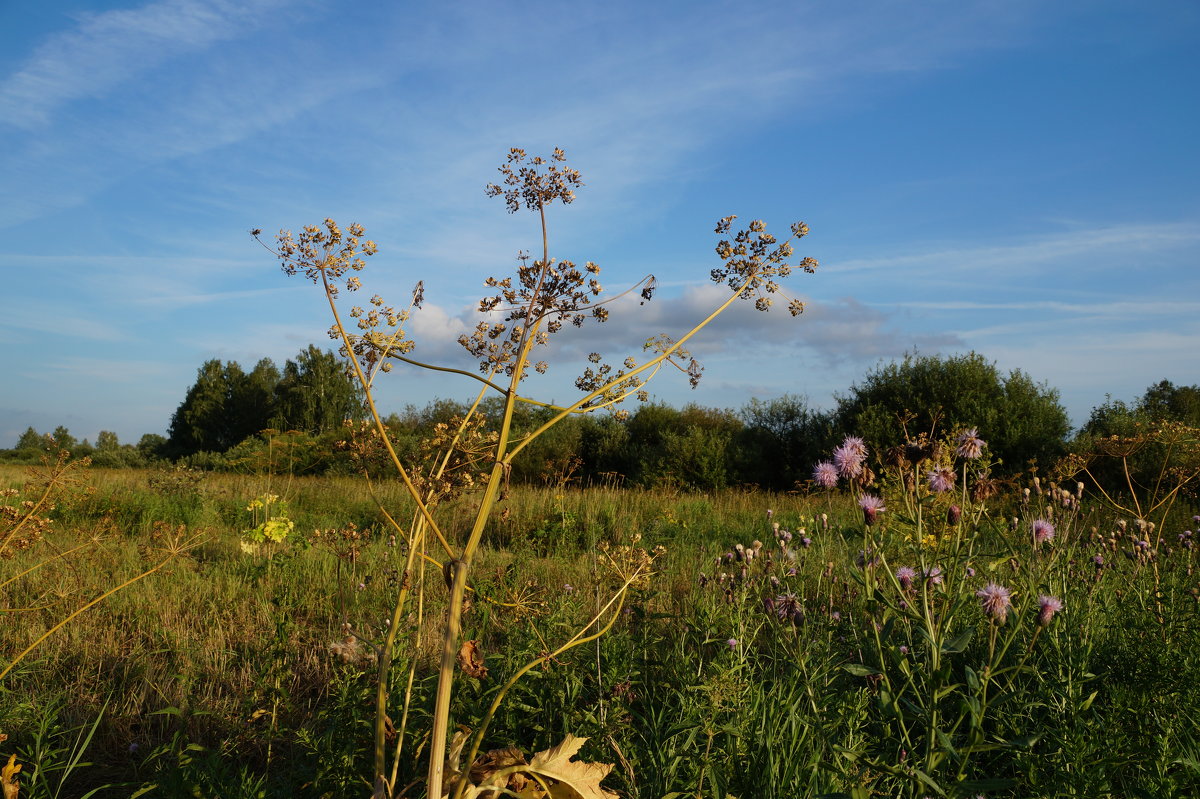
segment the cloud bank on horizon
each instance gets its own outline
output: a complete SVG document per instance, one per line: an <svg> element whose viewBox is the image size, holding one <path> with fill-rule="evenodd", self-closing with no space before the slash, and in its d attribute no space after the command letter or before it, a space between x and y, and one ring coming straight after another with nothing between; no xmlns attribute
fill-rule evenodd
<svg viewBox="0 0 1200 799"><path fill-rule="evenodd" d="M482 195L510 146L541 152L561 146L587 182L576 203L551 213L552 255L600 263L607 288L655 274L663 290L652 304L617 309L598 346L587 336L564 336L555 353L573 365L593 349L636 353L650 335L680 331L720 302L719 288L707 283L717 217L764 218L775 232L802 218L813 228L797 252L821 260L817 275L795 275L791 291L808 303L801 318L737 311L710 328L694 347L707 369L698 392L672 374L649 386L664 401L738 407L751 399L797 392L824 406L877 363L911 352L977 352L1059 389L1076 423L1108 395L1131 399L1156 380L1200 383L1200 158L1200 110L1190 96L1200 74L1200 9L1187 2L848 3L822 7L772 1L733 13L725 3L615 3L571 9L544 2L348 6L322 0L66 0L53 4L19 0L0 8L0 229L5 311L0 320L0 447L26 429L68 425L80 438L113 429L126 441L164 429L203 360L285 360L310 342L326 343L324 301L300 281L286 279L245 231L294 228L326 218L362 222L381 249L363 277L367 292L398 298L424 278L430 302L412 324L424 354L470 364L454 341L472 322L484 277L506 271L537 239L536 221ZM393 405L467 394L469 386L424 374L390 382L384 396ZM564 401L572 392L567 364L546 377L546 394Z"/></svg>

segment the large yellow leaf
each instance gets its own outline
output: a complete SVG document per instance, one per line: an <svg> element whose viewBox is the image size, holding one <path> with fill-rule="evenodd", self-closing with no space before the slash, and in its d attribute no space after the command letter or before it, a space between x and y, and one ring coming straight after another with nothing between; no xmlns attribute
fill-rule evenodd
<svg viewBox="0 0 1200 799"><path fill-rule="evenodd" d="M601 788L600 782L613 768L612 764L592 763L572 760L587 739L568 734L560 744L548 750L534 754L527 770L557 781L550 789L550 796L556 799L617 799L617 794Z"/></svg>

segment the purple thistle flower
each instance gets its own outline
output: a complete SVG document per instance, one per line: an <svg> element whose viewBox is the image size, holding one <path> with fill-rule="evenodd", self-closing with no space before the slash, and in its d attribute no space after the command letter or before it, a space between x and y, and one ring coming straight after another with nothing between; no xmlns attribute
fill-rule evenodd
<svg viewBox="0 0 1200 799"><path fill-rule="evenodd" d="M811 547L812 539L806 536L801 539L801 543L803 548L807 548Z"/></svg>
<svg viewBox="0 0 1200 799"><path fill-rule="evenodd" d="M1009 589L996 583L992 582L976 592L976 596L980 598L984 613L991 619L1000 624L1004 623L1011 605L1011 595Z"/></svg>
<svg viewBox="0 0 1200 799"><path fill-rule="evenodd" d="M931 490L938 493L954 490L955 476L954 471L943 467L930 470L927 477Z"/></svg>
<svg viewBox="0 0 1200 799"><path fill-rule="evenodd" d="M856 436L847 436L844 440L842 446L852 452L856 453L861 460L865 460L868 454L868 449L863 438Z"/></svg>
<svg viewBox="0 0 1200 799"><path fill-rule="evenodd" d="M976 571L974 567L968 566L965 571L968 578L972 578L972 577L976 576Z"/></svg>
<svg viewBox="0 0 1200 799"><path fill-rule="evenodd" d="M726 641L727 646L731 649L736 649L738 645L738 640L731 638Z"/></svg>
<svg viewBox="0 0 1200 799"><path fill-rule="evenodd" d="M876 523L879 512L883 512L887 510L882 499L872 495L862 494L859 498L858 503L864 514L864 520L865 524L870 525Z"/></svg>
<svg viewBox="0 0 1200 799"><path fill-rule="evenodd" d="M1042 627L1048 626L1055 614L1063 609L1063 602L1058 598L1053 596L1041 595L1038 599L1039 609L1037 620L1038 625Z"/></svg>
<svg viewBox="0 0 1200 799"><path fill-rule="evenodd" d="M897 570L895 576L902 590L907 591L912 590L913 582L916 577L916 573L914 569L904 565Z"/></svg>
<svg viewBox="0 0 1200 799"><path fill-rule="evenodd" d="M927 586L930 587L942 584L943 580L942 575L942 570L937 566L933 566L925 571L924 576Z"/></svg>
<svg viewBox="0 0 1200 799"><path fill-rule="evenodd" d="M956 526L960 521L962 512L961 509L958 505L951 505L947 510L947 523L951 526Z"/></svg>
<svg viewBox="0 0 1200 799"><path fill-rule="evenodd" d="M1055 533L1055 528L1048 520L1039 519L1032 522L1032 534L1035 543L1039 545L1053 540Z"/></svg>
<svg viewBox="0 0 1200 799"><path fill-rule="evenodd" d="M795 625L799 624L803 620L804 614L802 605L797 596L793 593L786 593L776 597L774 601L774 607L776 615L781 621L790 622Z"/></svg>
<svg viewBox="0 0 1200 799"><path fill-rule="evenodd" d="M833 454L833 462L839 474L849 480L856 478L862 473L864 458L855 450L850 449L845 445L836 448Z"/></svg>
<svg viewBox="0 0 1200 799"><path fill-rule="evenodd" d="M836 487L839 477L839 470L831 461L821 461L814 466L813 479L815 483L824 488L829 489Z"/></svg>
<svg viewBox="0 0 1200 799"><path fill-rule="evenodd" d="M898 648L901 655L907 655L909 651L909 647L906 645L902 645Z"/></svg>
<svg viewBox="0 0 1200 799"><path fill-rule="evenodd" d="M963 431L959 434L956 441L957 445L956 453L962 458L971 460L980 458L982 454L982 449L985 445L984 441L978 437L978 432L977 428L971 428Z"/></svg>

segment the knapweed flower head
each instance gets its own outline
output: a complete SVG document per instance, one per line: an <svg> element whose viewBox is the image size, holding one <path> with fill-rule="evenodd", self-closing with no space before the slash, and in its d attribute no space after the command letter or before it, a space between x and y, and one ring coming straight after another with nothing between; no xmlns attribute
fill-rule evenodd
<svg viewBox="0 0 1200 799"><path fill-rule="evenodd" d="M815 483L823 488L830 489L836 487L839 477L839 470L831 461L821 461L814 466L813 479Z"/></svg>
<svg viewBox="0 0 1200 799"><path fill-rule="evenodd" d="M850 480L857 478L862 473L864 460L857 452L843 445L834 450L833 457L833 462L840 476Z"/></svg>
<svg viewBox="0 0 1200 799"><path fill-rule="evenodd" d="M1048 626L1055 614L1063 609L1063 603L1059 598L1047 595L1041 595L1038 599L1039 609L1037 619L1037 624L1042 627Z"/></svg>
<svg viewBox="0 0 1200 799"><path fill-rule="evenodd" d="M855 454L861 461L865 461L868 454L868 449L863 438L856 436L847 436L843 442L842 447Z"/></svg>
<svg viewBox="0 0 1200 799"><path fill-rule="evenodd" d="M904 566L897 570L895 576L900 586L903 591L909 591L913 587L913 583L916 577L916 572L912 567Z"/></svg>
<svg viewBox="0 0 1200 799"><path fill-rule="evenodd" d="M958 436L956 442L957 446L956 451L959 457L966 459L979 459L982 455L982 450L986 443L978 437L978 428L970 428L961 432Z"/></svg>
<svg viewBox="0 0 1200 799"><path fill-rule="evenodd" d="M736 649L738 645L738 641L734 638L730 638L726 641L726 645L731 649Z"/></svg>
<svg viewBox="0 0 1200 799"><path fill-rule="evenodd" d="M1052 541L1055 535L1055 528L1048 520L1038 519L1033 522L1031 527L1033 539L1036 544L1043 544Z"/></svg>
<svg viewBox="0 0 1200 799"><path fill-rule="evenodd" d="M947 524L954 526L958 524L961 518L962 511L959 505L951 505L947 510Z"/></svg>
<svg viewBox="0 0 1200 799"><path fill-rule="evenodd" d="M941 567L933 566L925 570L924 577L927 587L933 587L942 584L943 580Z"/></svg>
<svg viewBox="0 0 1200 799"><path fill-rule="evenodd" d="M1009 589L994 582L990 582L983 588L976 592L976 596L981 600L982 609L987 617L998 624L1003 624L1006 620L1008 612L1011 607L1011 595Z"/></svg>
<svg viewBox="0 0 1200 799"><path fill-rule="evenodd" d="M936 493L941 493L953 490L955 483L955 473L951 470L944 467L929 470L927 477L930 489Z"/></svg>
<svg viewBox="0 0 1200 799"><path fill-rule="evenodd" d="M783 622L789 622L796 626L804 620L804 610L799 598L793 593L787 593L775 597L773 605L774 614Z"/></svg>
<svg viewBox="0 0 1200 799"><path fill-rule="evenodd" d="M865 524L870 525L875 524L878 519L878 513L887 511L883 499L874 495L862 494L859 498L858 503L864 514L864 520Z"/></svg>

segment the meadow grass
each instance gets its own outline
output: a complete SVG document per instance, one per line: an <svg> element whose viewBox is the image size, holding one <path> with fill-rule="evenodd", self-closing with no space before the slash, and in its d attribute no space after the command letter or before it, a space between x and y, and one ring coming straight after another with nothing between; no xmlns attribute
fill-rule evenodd
<svg viewBox="0 0 1200 799"><path fill-rule="evenodd" d="M616 764L605 785L625 796L781 797L806 796L1191 796L1200 788L1200 641L1194 553L1179 521L1153 550L1134 524L1088 505L1056 506L1046 497L998 499L935 547L905 540L899 507L868 528L850 497L729 491L711 495L554 486L515 488L486 533L474 571L463 637L478 641L490 673L486 679L463 676L452 708L454 721L474 729L506 675L569 638L612 591L600 544L665 545L652 582L634 589L612 633L544 665L515 684L488 729L487 748L516 745L528 753L548 748L569 734L589 737L585 759ZM374 694L370 647L385 633L403 562L367 486L360 480L92 470L90 492L60 503L45 547L63 548L95 534L104 539L85 554L52 564L4 588L7 612L0 636L4 652L19 651L68 610L143 567L157 538L182 524L206 540L188 556L94 608L52 637L0 685L0 727L30 774L42 763L40 782L27 778L28 796L52 796L67 750L99 719L83 766L69 773L62 797L111 783L104 795L125 796L145 786L157 796L367 796ZM405 692L409 664L415 665L401 785L419 781L440 641L408 638L399 652L392 693ZM254 525L248 502L268 492L284 498L297 535L271 558L242 551L243 532ZM440 570L412 575L422 592L401 623L415 630L417 613L442 613L448 593ZM974 593L991 580L1013 588L1012 612L1003 625L989 619ZM313 529L343 529L351 521L365 534L352 558L334 537L312 543ZM399 485L376 483L373 493L397 519L413 512ZM1026 539L1030 520L1052 513L1058 535L1040 550ZM1037 594L1055 594L1066 608L1047 625L1035 622ZM460 533L472 520L467 502L443 508L446 529ZM942 576L905 590L894 578L901 565ZM21 470L0 467L0 488L21 483ZM5 564L10 575L38 556L25 551ZM928 529L949 532L926 506Z"/></svg>

